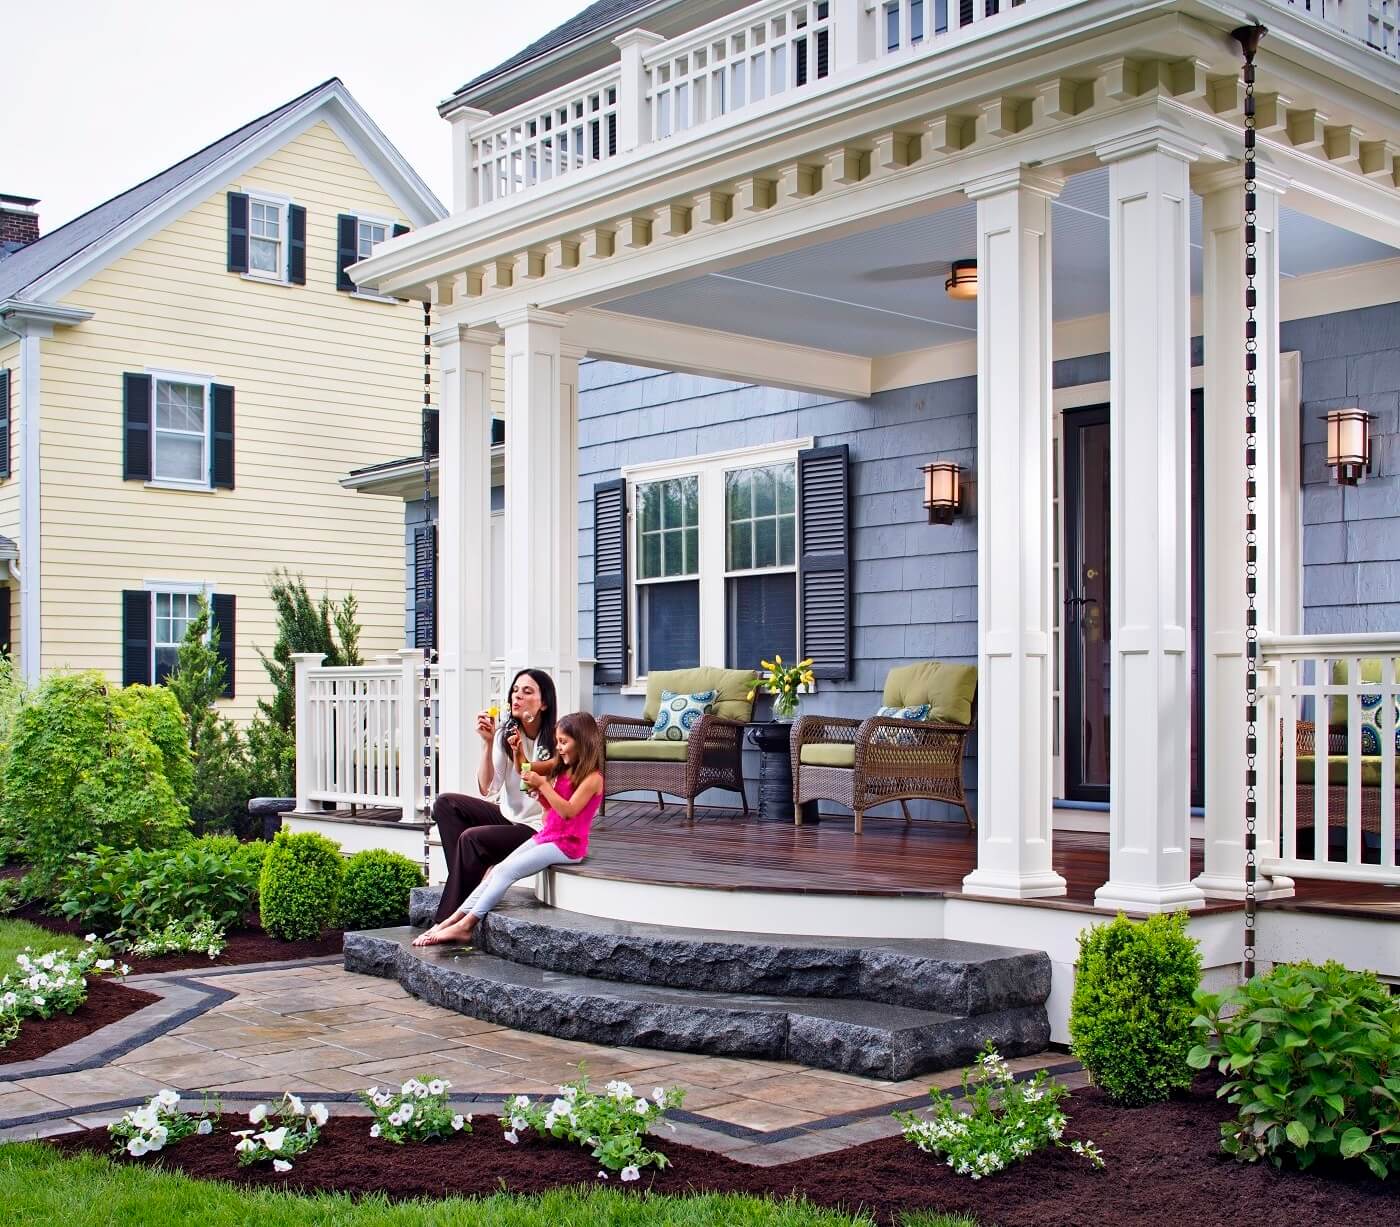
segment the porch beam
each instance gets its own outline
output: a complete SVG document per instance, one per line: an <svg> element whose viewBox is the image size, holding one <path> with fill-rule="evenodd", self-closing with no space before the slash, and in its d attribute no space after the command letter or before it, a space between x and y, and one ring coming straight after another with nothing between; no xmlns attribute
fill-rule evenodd
<svg viewBox="0 0 1400 1227"><path fill-rule="evenodd" d="M763 340L744 336L599 309L588 309L571 314L565 340L584 349L593 357L691 374L856 399L871 396L871 358Z"/></svg>
<svg viewBox="0 0 1400 1227"><path fill-rule="evenodd" d="M968 186L967 193L977 201L978 305L978 652L980 724L996 731L995 745L978 754L978 863L962 884L966 892L1006 898L1064 895L1067 883L1052 867L1052 589L1051 480L1052 468L1051 325L1051 203L1063 186L1060 180L1021 168Z"/></svg>
<svg viewBox="0 0 1400 1227"><path fill-rule="evenodd" d="M1204 896L1190 880L1189 780L1190 776L1190 191L1187 172L1198 151L1165 133L1148 132L1101 150L1100 158L1110 164L1110 481L1113 530L1110 553L1111 695L1110 778L1110 875L1094 899L1102 907L1150 913L1204 905Z"/></svg>
<svg viewBox="0 0 1400 1227"><path fill-rule="evenodd" d="M505 398L506 406L504 547L506 583L502 597L505 631L504 657L507 680L522 667L537 667L551 674L558 692L559 715L580 707L577 574L578 530L578 359L583 351L563 342L568 316L529 308L499 318L505 349Z"/></svg>
<svg viewBox="0 0 1400 1227"><path fill-rule="evenodd" d="M491 353L500 336L494 332L450 326L432 333L441 375L438 490L438 645L440 664L440 788L445 791L475 791L475 716L489 700L491 655L489 636L492 602L499 599L490 586L491 392Z"/></svg>
<svg viewBox="0 0 1400 1227"><path fill-rule="evenodd" d="M1243 171L1236 165L1195 177L1193 186L1202 199L1202 334L1209 339L1204 355L1203 478L1204 555L1203 559L1204 725L1202 732L1205 819L1204 870L1194 881L1208 897L1238 899L1245 895L1245 570L1245 490L1242 478L1245 443L1245 249ZM1275 446L1280 438L1279 307L1279 181L1267 177L1256 180L1256 415L1258 419L1257 567L1260 578L1255 602L1261 627L1276 627L1280 609L1276 582L1281 559L1278 543L1280 457ZM1259 858L1277 856L1277 809L1267 785L1261 789L1258 830ZM1255 885L1257 898L1277 898L1293 894L1289 879L1261 876ZM1273 757L1265 746L1260 767ZM1261 770L1261 778L1272 779L1272 772Z"/></svg>

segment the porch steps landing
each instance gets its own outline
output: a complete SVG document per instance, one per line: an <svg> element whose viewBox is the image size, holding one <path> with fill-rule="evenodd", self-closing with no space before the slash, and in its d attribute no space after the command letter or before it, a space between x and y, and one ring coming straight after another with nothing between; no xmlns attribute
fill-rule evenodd
<svg viewBox="0 0 1400 1227"><path fill-rule="evenodd" d="M1050 989L1050 962L1043 952L944 940L845 939L722 932L625 923L571 913L525 899L504 904L487 918L470 953L456 947L412 948L413 927L346 934L346 969L394 978L421 999L488 1021L570 1039L741 1057L780 1059L894 1081L968 1062L990 1038L1006 1056L1044 1049L1051 1033L1044 1005ZM437 891L414 891L413 919L430 921Z"/></svg>

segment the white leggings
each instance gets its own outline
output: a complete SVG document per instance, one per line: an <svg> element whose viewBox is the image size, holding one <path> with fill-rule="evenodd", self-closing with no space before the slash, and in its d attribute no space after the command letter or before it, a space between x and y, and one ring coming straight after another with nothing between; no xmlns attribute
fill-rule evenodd
<svg viewBox="0 0 1400 1227"><path fill-rule="evenodd" d="M480 919L497 905L511 885L524 878L529 877L553 865L578 863L584 858L571 858L555 842L539 843L532 837L496 865L488 877L481 882L462 905L461 914L469 913Z"/></svg>

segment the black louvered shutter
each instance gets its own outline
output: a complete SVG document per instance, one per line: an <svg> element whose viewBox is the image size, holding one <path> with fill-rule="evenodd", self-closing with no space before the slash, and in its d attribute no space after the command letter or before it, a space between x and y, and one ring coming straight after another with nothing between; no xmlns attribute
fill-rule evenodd
<svg viewBox="0 0 1400 1227"><path fill-rule="evenodd" d="M851 676L851 627L849 489L849 449L844 445L803 450L798 456L799 533L799 588L802 656L813 659L813 674L819 679L844 680Z"/></svg>
<svg viewBox="0 0 1400 1227"><path fill-rule="evenodd" d="M288 279L293 284L304 285L306 280L306 208L292 204L289 208L289 234Z"/></svg>
<svg viewBox="0 0 1400 1227"><path fill-rule="evenodd" d="M392 237L396 238L408 233L410 229L408 226L401 223L397 223L393 226Z"/></svg>
<svg viewBox="0 0 1400 1227"><path fill-rule="evenodd" d="M7 583L0 585L0 653L7 657L12 656L12 587Z"/></svg>
<svg viewBox="0 0 1400 1227"><path fill-rule="evenodd" d="M226 698L233 698L235 694L236 597L232 594L214 593L210 598L211 618L213 627L217 628L219 635L217 653L225 668L225 680L221 695Z"/></svg>
<svg viewBox="0 0 1400 1227"><path fill-rule="evenodd" d="M418 526L414 532L414 569L415 623L414 646L423 649L435 649L437 645L436 636L436 600L438 555L436 526Z"/></svg>
<svg viewBox="0 0 1400 1227"><path fill-rule="evenodd" d="M150 480L152 476L152 380L150 375L127 373L123 376L124 463L123 474L125 480Z"/></svg>
<svg viewBox="0 0 1400 1227"><path fill-rule="evenodd" d="M337 291L355 292L356 286L345 270L358 261L358 220L356 216L340 214L337 219Z"/></svg>
<svg viewBox="0 0 1400 1227"><path fill-rule="evenodd" d="M125 590L122 595L123 625L123 685L151 684L152 638L152 597L150 592L143 590Z"/></svg>
<svg viewBox="0 0 1400 1227"><path fill-rule="evenodd" d="M211 388L211 485L216 488L233 489L235 484L235 452L234 429L235 392L232 386L213 384Z"/></svg>
<svg viewBox="0 0 1400 1227"><path fill-rule="evenodd" d="M12 474L12 424L11 371L3 368L0 372L0 478L9 478Z"/></svg>
<svg viewBox="0 0 1400 1227"><path fill-rule="evenodd" d="M423 443L426 455L432 457L438 456L440 452L440 411L436 409L426 409L423 424Z"/></svg>
<svg viewBox="0 0 1400 1227"><path fill-rule="evenodd" d="M601 684L625 684L628 680L627 551L627 490L625 478L595 484L594 490L594 636L595 680Z"/></svg>
<svg viewBox="0 0 1400 1227"><path fill-rule="evenodd" d="M249 198L245 193L229 192L227 196L227 267L229 272L246 273L248 269Z"/></svg>

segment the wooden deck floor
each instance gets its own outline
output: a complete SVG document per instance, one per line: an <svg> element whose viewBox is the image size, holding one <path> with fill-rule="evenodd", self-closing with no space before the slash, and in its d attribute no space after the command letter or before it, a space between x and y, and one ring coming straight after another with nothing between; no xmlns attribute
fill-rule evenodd
<svg viewBox="0 0 1400 1227"><path fill-rule="evenodd" d="M766 823L727 809L697 809L694 823L687 821L683 808L613 800L593 828L588 859L570 873L657 883L782 892L928 896L960 894L962 878L975 866L976 836L960 824L915 822L867 816L863 834L856 838L850 818L826 818L817 826ZM1079 909L1093 908L1093 893L1108 875L1107 835L1076 832L1055 832L1053 866L1067 880L1068 893L1057 905ZM1400 919L1400 888L1300 880L1296 899L1283 906L1334 909ZM1198 840L1193 848L1193 874L1201 870L1202 850ZM1212 910L1238 909L1239 904L1211 902Z"/></svg>

